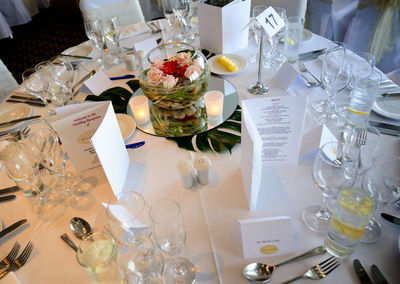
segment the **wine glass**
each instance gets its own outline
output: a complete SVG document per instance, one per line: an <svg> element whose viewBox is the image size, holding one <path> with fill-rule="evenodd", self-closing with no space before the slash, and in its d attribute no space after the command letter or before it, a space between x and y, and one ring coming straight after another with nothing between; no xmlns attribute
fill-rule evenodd
<svg viewBox="0 0 400 284"><path fill-rule="evenodd" d="M61 86L63 90L64 96L66 96L66 101L72 98L72 86L76 73L73 66L67 57L59 55L55 57L50 60L51 64L49 65L50 69L50 73L55 81Z"/></svg>
<svg viewBox="0 0 400 284"><path fill-rule="evenodd" d="M364 181L365 186L376 192L378 199L378 206L381 206L385 204L392 204L399 207L400 189L400 156L395 156L382 155L375 158L373 164L367 173L365 174ZM381 226L377 219L371 218L364 234L361 240L364 243L374 243L379 239L382 233L381 230Z"/></svg>
<svg viewBox="0 0 400 284"><path fill-rule="evenodd" d="M47 178L39 169L39 162L29 149L23 144L12 140L5 141L3 140L1 144L0 159L3 165L7 169L7 173L10 178L15 181L23 193L33 205L38 216L47 220L52 220L62 215L66 211L66 206L59 197L58 194L54 194L51 188L51 180L47 180Z"/></svg>
<svg viewBox="0 0 400 284"><path fill-rule="evenodd" d="M333 198L337 195L341 185L346 181L344 170L336 156L336 152L338 148L338 142L330 142L323 145L319 150L314 160L312 168L312 177L316 186L321 192L323 196L323 202L321 206L311 206L302 211L302 218L306 226L310 229L317 232L326 233L328 230L331 216L331 212L329 212L327 202L328 198Z"/></svg>
<svg viewBox="0 0 400 284"><path fill-rule="evenodd" d="M323 107L322 111L320 115L315 117L314 119L317 123L321 124L328 123L335 124L337 116L335 112L335 106L333 102L333 97L340 91L347 87L347 85L350 79L346 56L346 45L340 42L336 42L336 46L330 49L328 49L324 55L323 60L321 76L321 81L328 95L328 98L326 102L322 102Z"/></svg>
<svg viewBox="0 0 400 284"><path fill-rule="evenodd" d="M259 5L254 7L252 13L253 19L251 27L255 42L257 46L258 47L260 43L261 33L263 28L259 22L254 19L260 14L266 9L267 9L267 6L263 5ZM258 59L258 52L254 54L252 54L249 58L249 62L252 63L256 63Z"/></svg>
<svg viewBox="0 0 400 284"><path fill-rule="evenodd" d="M142 195L133 191L125 191L117 195L117 199L113 199L108 202L107 209L107 215L109 228L112 235L121 243L123 247L120 252L120 257L119 262L121 267L125 273L125 281L131 281L134 279L143 281L139 283L158 283L161 276L163 265L163 259L161 253L156 248L150 238L151 232L151 226L147 207L144 199Z"/></svg>
<svg viewBox="0 0 400 284"><path fill-rule="evenodd" d="M69 96L71 91L65 86L57 81L53 76L51 70L53 62L49 61L45 61L36 65L35 68L36 71L39 75L40 80L47 86L47 94L51 102L53 107L56 107L66 105Z"/></svg>
<svg viewBox="0 0 400 284"><path fill-rule="evenodd" d="M182 27L182 33L177 35L177 39L183 42L187 42L188 40L188 27L191 11L191 1L193 0L171 0L172 1L171 3L173 11L180 22Z"/></svg>
<svg viewBox="0 0 400 284"><path fill-rule="evenodd" d="M104 58L106 65L114 65L118 64L122 62L121 58L121 54L119 38L122 30L122 28L118 21L117 17L113 17L109 19L103 20L103 32L107 47L104 54Z"/></svg>
<svg viewBox="0 0 400 284"><path fill-rule="evenodd" d="M167 20L168 25L170 29L173 29L175 22L176 17L174 11L173 12L173 7L171 1L173 0L162 0L162 4L163 10L164 15Z"/></svg>
<svg viewBox="0 0 400 284"><path fill-rule="evenodd" d="M186 233L183 218L179 204L176 201L168 199L162 199L155 202L150 209L150 216L153 226L153 234L157 244L161 250L161 251L170 256L175 256L183 249L186 239ZM182 257L175 257L166 262L164 267L163 276L164 283L193 283L196 279L196 269L193 263L188 258Z"/></svg>
<svg viewBox="0 0 400 284"><path fill-rule="evenodd" d="M264 67L268 68L269 69L275 69L279 67L282 63L284 61L284 57L281 51L277 48L278 46L278 42L281 41L285 34L285 27L283 27L270 39L271 47L271 48L268 54L266 55L267 59L264 63ZM282 19L282 20L286 22L287 17L286 16L286 11L284 8L278 7L273 7L273 8L276 12Z"/></svg>
<svg viewBox="0 0 400 284"><path fill-rule="evenodd" d="M105 38L103 32L103 21L101 18L94 20L88 20L84 22L84 24L85 32L87 36L93 43L99 55L97 59L96 58L96 62L99 66L99 69L102 70L104 69L104 49L103 49L105 42Z"/></svg>
<svg viewBox="0 0 400 284"><path fill-rule="evenodd" d="M22 75L23 83L26 90L32 95L40 99L48 110L47 114L48 116L49 117L55 114L54 113L50 107L47 100L47 91L46 93L47 88L46 84L41 80L38 72L36 72L35 68L30 68L26 70L22 73Z"/></svg>

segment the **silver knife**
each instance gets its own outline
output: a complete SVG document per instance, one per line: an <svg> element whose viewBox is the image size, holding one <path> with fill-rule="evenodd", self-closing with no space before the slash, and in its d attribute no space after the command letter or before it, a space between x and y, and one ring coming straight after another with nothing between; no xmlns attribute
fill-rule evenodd
<svg viewBox="0 0 400 284"><path fill-rule="evenodd" d="M362 284L372 284L372 282L364 268L361 263L358 259L354 259L353 263L354 269L357 275L357 276Z"/></svg>
<svg viewBox="0 0 400 284"><path fill-rule="evenodd" d="M380 284L388 284L388 282L383 275L379 269L374 263L371 267L371 269L372 277L375 283Z"/></svg>
<svg viewBox="0 0 400 284"><path fill-rule="evenodd" d="M35 115L37 116L33 116L17 119L6 122L0 123L0 127L6 126L12 124L14 124L20 122L34 119L39 118L42 116L40 115Z"/></svg>
<svg viewBox="0 0 400 284"><path fill-rule="evenodd" d="M384 123L370 120L368 123L372 126L378 129L380 133L391 135L398 136L400 135L400 126Z"/></svg>
<svg viewBox="0 0 400 284"><path fill-rule="evenodd" d="M11 193L13 193L19 191L19 187L17 186L12 186L14 187L3 188L5 189L0 189L0 195Z"/></svg>
<svg viewBox="0 0 400 284"><path fill-rule="evenodd" d="M91 72L86 75L81 79L72 87L72 91L82 83L91 77L96 73L96 70L92 70ZM74 93L73 97L75 95Z"/></svg>
<svg viewBox="0 0 400 284"><path fill-rule="evenodd" d="M397 225L400 225L400 218L397 217L386 213L381 213L381 217L390 222Z"/></svg>
<svg viewBox="0 0 400 284"><path fill-rule="evenodd" d="M7 99L6 102L13 103L22 103L34 106L40 107L44 107L47 106L43 103L38 102L29 100L12 99Z"/></svg>
<svg viewBox="0 0 400 284"><path fill-rule="evenodd" d="M2 202L12 200L16 198L16 196L14 195L4 195L6 196L1 196L0 198L0 202Z"/></svg>
<svg viewBox="0 0 400 284"><path fill-rule="evenodd" d="M316 50L299 54L298 57L298 59L303 61L312 60L317 58L321 55L325 53L326 49L327 48L323 48L323 49Z"/></svg>
<svg viewBox="0 0 400 284"><path fill-rule="evenodd" d="M28 221L25 219L21 219L23 220L18 221L15 223L7 227L3 230L0 233L0 238L4 237L7 234L16 229Z"/></svg>
<svg viewBox="0 0 400 284"><path fill-rule="evenodd" d="M61 56L74 58L83 59L91 60L94 58L90 57L77 55L61 54L60 54Z"/></svg>

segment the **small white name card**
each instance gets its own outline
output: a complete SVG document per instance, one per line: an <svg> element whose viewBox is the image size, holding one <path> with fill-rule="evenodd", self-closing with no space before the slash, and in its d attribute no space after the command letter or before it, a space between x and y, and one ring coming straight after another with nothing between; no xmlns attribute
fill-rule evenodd
<svg viewBox="0 0 400 284"><path fill-rule="evenodd" d="M155 38L153 37L136 43L133 46L134 51L136 52L140 50L143 50L146 54L151 51L151 50L157 46L157 43Z"/></svg>
<svg viewBox="0 0 400 284"><path fill-rule="evenodd" d="M98 96L99 95L108 88L109 88L112 83L112 82L103 71L98 71L90 78L84 82L84 84L93 94Z"/></svg>
<svg viewBox="0 0 400 284"><path fill-rule="evenodd" d="M240 226L243 254L243 258L257 258L271 256L284 255L294 253L294 235L292 221L290 217L284 216L279 216L275 217L270 217L246 219L237 220Z"/></svg>
<svg viewBox="0 0 400 284"><path fill-rule="evenodd" d="M268 36L269 37L273 37L279 30L285 26L285 22L284 21L277 13L272 7L269 7L263 11L261 14L256 17L256 19L262 26L266 32Z"/></svg>

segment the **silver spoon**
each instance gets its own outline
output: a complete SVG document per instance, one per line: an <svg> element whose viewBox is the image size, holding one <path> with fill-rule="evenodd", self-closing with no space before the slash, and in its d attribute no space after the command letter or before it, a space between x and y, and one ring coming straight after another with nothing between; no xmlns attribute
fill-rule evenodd
<svg viewBox="0 0 400 284"><path fill-rule="evenodd" d="M301 260L305 258L321 254L325 254L326 250L323 246L319 246L298 256L292 258L275 265L270 266L266 264L260 263L253 263L246 265L242 271L243 276L248 280L251 281L263 282L267 282L271 279L273 271L278 267L295 261Z"/></svg>
<svg viewBox="0 0 400 284"><path fill-rule="evenodd" d="M80 239L83 239L87 237L93 233L93 231L89 223L85 220L79 217L75 217L71 219L70 224L70 228L74 234L74 235Z"/></svg>

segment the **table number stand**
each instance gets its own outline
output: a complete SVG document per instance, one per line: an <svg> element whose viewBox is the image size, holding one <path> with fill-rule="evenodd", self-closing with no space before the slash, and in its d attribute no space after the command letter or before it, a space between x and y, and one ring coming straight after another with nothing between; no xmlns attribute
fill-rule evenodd
<svg viewBox="0 0 400 284"><path fill-rule="evenodd" d="M259 48L258 67L258 79L256 83L252 83L248 88L249 92L254 95L262 95L266 94L269 90L268 85L261 82L262 66L262 59L264 47L264 31L270 39L282 28L285 24L283 20L276 12L272 7L269 7L263 11L261 14L257 16L255 20L259 22L262 27L261 31Z"/></svg>

